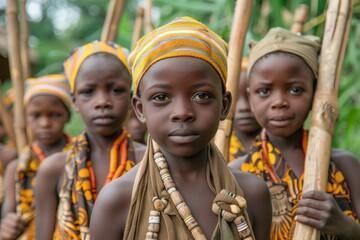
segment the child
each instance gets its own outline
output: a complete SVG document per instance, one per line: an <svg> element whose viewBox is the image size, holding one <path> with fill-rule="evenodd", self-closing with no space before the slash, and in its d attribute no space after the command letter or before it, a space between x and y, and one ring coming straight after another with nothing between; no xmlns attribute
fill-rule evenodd
<svg viewBox="0 0 360 240"><path fill-rule="evenodd" d="M133 140L139 143L146 145L146 141L145 141L147 129L145 124L139 121L134 112L132 108L130 109L129 110L129 115L126 124L126 128L129 132L130 133Z"/></svg>
<svg viewBox="0 0 360 240"><path fill-rule="evenodd" d="M69 87L63 75L49 75L34 79L29 79L26 83L26 91L24 97L24 105L26 109L27 124L34 138L34 142L24 152L17 161L11 162L6 170L5 179L6 189L2 215L1 234L2 239L16 239L22 234L27 239L35 239L35 224L34 220L35 214L33 194L37 171L39 166L46 157L56 152L65 151L69 148L70 137L64 134L63 130L65 125L70 119L70 114L71 100Z"/></svg>
<svg viewBox="0 0 360 240"><path fill-rule="evenodd" d="M347 152L339 150L332 150L327 187L327 193L312 191L302 194L303 176L308 135L308 131L302 129L311 107L318 75L318 53L320 48L319 39L311 36L300 36L279 28L274 28L258 43L251 50L249 68L249 98L251 106L257 120L264 129L253 145L252 154L238 161L246 161L241 166L241 170L254 173L266 182L270 190L273 209L273 219L271 233L271 239L291 239L296 221L318 229L326 239L360 239L360 225L356 222L360 212L360 165L356 158Z"/></svg>
<svg viewBox="0 0 360 240"><path fill-rule="evenodd" d="M37 239L50 239L55 229L59 229L64 239L89 239L89 226L92 209L98 193L104 185L128 171L141 159L143 153L137 149L138 145L135 145L122 125L126 117L130 102L131 76L124 49L115 43L97 41L86 44L74 51L67 59L64 64L66 75L71 87L74 109L80 113L86 127L85 131L75 138L68 154L62 153L51 156L41 168L38 175L39 182L36 188L36 194L37 214L36 218L37 232ZM66 166L63 165L66 158ZM58 216L56 224L56 213Z"/></svg>
<svg viewBox="0 0 360 240"><path fill-rule="evenodd" d="M229 158L229 162L231 162L235 159L239 158L245 155L250 151L250 147L255 138L261 130L261 126L257 122L250 108L246 90L247 88L247 78L248 58L244 57L242 63L242 70L241 75L239 81L239 86L238 97L236 103L233 134L232 134L230 139Z"/></svg>
<svg viewBox="0 0 360 240"><path fill-rule="evenodd" d="M111 183L102 190L96 203L91 221L91 234L94 239L198 239L210 238L213 233L217 239L242 238L253 239L252 226L257 239L268 239L271 210L269 195L265 184L252 176L238 171L230 172L224 159L211 141L217 130L219 121L225 119L231 103L231 94L225 90L227 45L221 38L201 23L184 16L142 37L130 58L132 68L135 91L132 103L139 120L147 125L149 136L146 153L141 163L122 178Z"/></svg>

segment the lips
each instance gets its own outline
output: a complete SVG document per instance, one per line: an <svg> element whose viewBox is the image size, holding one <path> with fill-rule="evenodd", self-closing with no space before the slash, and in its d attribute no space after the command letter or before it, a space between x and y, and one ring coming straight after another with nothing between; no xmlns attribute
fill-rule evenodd
<svg viewBox="0 0 360 240"><path fill-rule="evenodd" d="M101 115L93 118L93 122L98 125L107 125L113 123L114 119L115 118L110 115Z"/></svg>
<svg viewBox="0 0 360 240"><path fill-rule="evenodd" d="M195 131L191 129L185 128L181 128L174 131L169 134L169 138L174 142L179 144L183 144L190 143L196 140L199 136L199 134Z"/></svg>
<svg viewBox="0 0 360 240"><path fill-rule="evenodd" d="M276 127L284 127L290 124L292 120L292 118L291 117L281 116L276 116L278 117L271 118L269 122L270 122L270 124Z"/></svg>

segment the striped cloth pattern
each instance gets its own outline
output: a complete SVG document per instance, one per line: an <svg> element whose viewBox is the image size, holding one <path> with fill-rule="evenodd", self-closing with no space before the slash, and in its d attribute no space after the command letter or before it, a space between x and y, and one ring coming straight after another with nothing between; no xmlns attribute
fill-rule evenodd
<svg viewBox="0 0 360 240"><path fill-rule="evenodd" d="M120 60L121 63L123 64L130 74L131 72L130 68L127 61L128 50L117 44L112 42L106 42L97 40L84 45L78 48L71 53L69 57L65 60L64 65L65 73L66 77L70 84L71 92L74 92L75 83L77 75L82 64L88 57L96 53L107 53L113 55Z"/></svg>
<svg viewBox="0 0 360 240"><path fill-rule="evenodd" d="M60 74L51 74L53 75L48 75L37 78L30 78L26 80L25 85L24 106L26 107L31 99L35 96L42 95L52 95L57 97L64 103L68 110L70 110L72 104L69 85L64 75Z"/></svg>
<svg viewBox="0 0 360 240"><path fill-rule="evenodd" d="M182 57L182 56L198 58L204 60L213 66L219 75L225 89L225 85L227 76L227 63L228 45L222 38L208 28L203 24L189 17L181 17L149 33L139 40L135 48L129 57L129 63L132 69L134 92L136 94L139 83L146 72L153 64L161 60L174 57Z"/></svg>

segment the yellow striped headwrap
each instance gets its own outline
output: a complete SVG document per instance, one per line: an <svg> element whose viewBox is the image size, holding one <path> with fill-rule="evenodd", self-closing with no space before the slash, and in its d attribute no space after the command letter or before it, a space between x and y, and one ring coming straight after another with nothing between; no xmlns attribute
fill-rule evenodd
<svg viewBox="0 0 360 240"><path fill-rule="evenodd" d="M222 38L208 28L203 24L189 17L181 17L149 33L139 40L134 50L129 57L129 62L132 69L134 92L136 94L140 81L149 68L155 63L161 60L174 57L193 57L201 59L212 65L219 75L225 89L225 85L227 76L227 61L228 45Z"/></svg>
<svg viewBox="0 0 360 240"><path fill-rule="evenodd" d="M121 63L123 64L130 74L131 72L130 68L127 61L128 50L117 44L112 42L96 41L92 42L84 45L78 48L65 60L64 64L65 74L70 84L71 92L74 92L75 83L77 75L82 64L88 57L97 53L107 53L113 55L120 60Z"/></svg>
<svg viewBox="0 0 360 240"><path fill-rule="evenodd" d="M54 96L58 98L62 101L70 112L71 106L71 98L69 85L64 75L60 74L54 74L50 75L43 76L39 78L30 78L26 80L25 85L24 106L26 107L31 99L35 96L42 95L50 95Z"/></svg>

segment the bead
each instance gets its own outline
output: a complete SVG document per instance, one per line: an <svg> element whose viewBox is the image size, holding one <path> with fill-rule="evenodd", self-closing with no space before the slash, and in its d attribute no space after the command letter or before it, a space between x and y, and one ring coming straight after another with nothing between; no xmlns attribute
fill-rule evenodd
<svg viewBox="0 0 360 240"><path fill-rule="evenodd" d="M188 228L191 232L193 228L198 227L198 224L194 218L193 221L189 222L187 225Z"/></svg>
<svg viewBox="0 0 360 240"><path fill-rule="evenodd" d="M233 198L237 197L235 196L237 195L231 192L228 192L228 195Z"/></svg>
<svg viewBox="0 0 360 240"><path fill-rule="evenodd" d="M158 234L154 232L147 232L146 235L146 239L153 239L157 240L158 238Z"/></svg>
<svg viewBox="0 0 360 240"><path fill-rule="evenodd" d="M184 223L187 224L192 220L194 219L192 215L190 215L184 219Z"/></svg>
<svg viewBox="0 0 360 240"><path fill-rule="evenodd" d="M159 224L149 224L148 231L152 232L156 233L154 232L159 232L160 226Z"/></svg>
<svg viewBox="0 0 360 240"><path fill-rule="evenodd" d="M239 224L238 223L237 228L238 232L241 232L247 229L248 227L247 222L243 222Z"/></svg>
<svg viewBox="0 0 360 240"><path fill-rule="evenodd" d="M171 194L176 191L178 190L174 187L168 189L168 192L171 196Z"/></svg>
<svg viewBox="0 0 360 240"><path fill-rule="evenodd" d="M154 155L154 159L156 159L160 157L163 157L163 154L160 152L156 152Z"/></svg>
<svg viewBox="0 0 360 240"><path fill-rule="evenodd" d="M201 227L195 227L191 232L195 240L206 240L206 238L204 234L200 228Z"/></svg>
<svg viewBox="0 0 360 240"><path fill-rule="evenodd" d="M151 211L150 212L150 216L160 216L160 212L159 211L155 211L153 210Z"/></svg>
<svg viewBox="0 0 360 240"><path fill-rule="evenodd" d="M230 205L231 213L235 214L239 214L241 210L237 205L233 204Z"/></svg>
<svg viewBox="0 0 360 240"><path fill-rule="evenodd" d="M243 197L237 196L235 198L240 208L246 208L246 201Z"/></svg>
<svg viewBox="0 0 360 240"><path fill-rule="evenodd" d="M162 175L161 176L162 180L165 181L167 179L171 178L171 177L170 173L166 173Z"/></svg>
<svg viewBox="0 0 360 240"><path fill-rule="evenodd" d="M184 201L180 193L178 192L180 191L175 191L170 194L170 195L173 202L175 206L176 206L182 202Z"/></svg>
<svg viewBox="0 0 360 240"><path fill-rule="evenodd" d="M181 203L176 206L176 207L178 211L183 207L186 206L186 203L184 202Z"/></svg>
<svg viewBox="0 0 360 240"><path fill-rule="evenodd" d="M191 212L189 207L185 204L183 207L178 210L178 211L182 218L185 218L189 216L190 214L191 216Z"/></svg>
<svg viewBox="0 0 360 240"><path fill-rule="evenodd" d="M164 211L162 210L166 207L165 206L162 200L158 199L154 200L156 201L153 201L154 208L158 211Z"/></svg>
<svg viewBox="0 0 360 240"><path fill-rule="evenodd" d="M168 180L164 181L164 185L167 190L171 188L175 188L176 186L173 180L174 179L166 179Z"/></svg>
<svg viewBox="0 0 360 240"><path fill-rule="evenodd" d="M166 173L169 173L170 172L169 169L161 169L160 171L160 175L162 175Z"/></svg>

